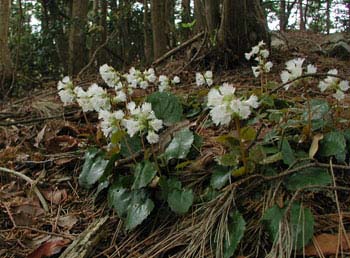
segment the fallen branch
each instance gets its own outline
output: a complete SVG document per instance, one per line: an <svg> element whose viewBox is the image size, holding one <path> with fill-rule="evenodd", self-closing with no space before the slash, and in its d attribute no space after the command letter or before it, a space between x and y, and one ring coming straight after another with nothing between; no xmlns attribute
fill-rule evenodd
<svg viewBox="0 0 350 258"><path fill-rule="evenodd" d="M163 61L176 53L180 50L184 48L194 42L198 39L202 37L205 33L203 31L192 38L186 41L180 45L176 47L169 51L159 58L152 63L153 66L155 66L162 62Z"/></svg>
<svg viewBox="0 0 350 258"><path fill-rule="evenodd" d="M79 237L73 241L71 245L60 255L60 258L80 258L91 257L91 252L93 248L97 246L104 233L103 228L109 217L110 216L106 216L98 219L91 224L89 226L83 233L81 233Z"/></svg>
<svg viewBox="0 0 350 258"><path fill-rule="evenodd" d="M37 187L35 181L23 174L13 170L2 167L0 167L0 171L6 172L13 175L17 176L21 178L30 184L31 184L32 187L34 192L37 196L39 200L42 205L42 206L46 213L47 212L49 211L48 206L45 199Z"/></svg>

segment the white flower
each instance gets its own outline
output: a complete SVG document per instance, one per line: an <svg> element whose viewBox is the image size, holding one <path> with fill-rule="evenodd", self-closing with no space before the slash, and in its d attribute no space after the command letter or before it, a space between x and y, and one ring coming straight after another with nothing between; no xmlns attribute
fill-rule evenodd
<svg viewBox="0 0 350 258"><path fill-rule="evenodd" d="M172 84L179 84L181 81L179 76L174 76L174 78L172 80Z"/></svg>
<svg viewBox="0 0 350 258"><path fill-rule="evenodd" d="M286 67L286 70L282 71L281 76L280 74L281 79L284 84L301 76L302 76L303 70L302 66L305 59L303 58L297 58L288 61L285 63ZM308 72L312 73L315 69L316 68L312 65L309 65L307 69L308 69ZM287 90L290 89L288 88L294 84L292 83L288 84L287 84L283 87Z"/></svg>
<svg viewBox="0 0 350 258"><path fill-rule="evenodd" d="M273 67L273 63L270 61L268 61L264 66L264 71L266 72L270 72L271 68Z"/></svg>
<svg viewBox="0 0 350 258"><path fill-rule="evenodd" d="M122 110L114 111L116 112L111 112L104 110L100 110L99 115L99 119L102 120L100 124L102 132L103 132L106 138L110 137L111 133L119 130L119 128L118 126L120 122L123 118L124 117L124 113Z"/></svg>
<svg viewBox="0 0 350 258"><path fill-rule="evenodd" d="M149 122L149 126L155 131L158 131L163 128L163 124L162 120L158 119L154 119Z"/></svg>
<svg viewBox="0 0 350 258"><path fill-rule="evenodd" d="M316 66L312 65L313 64L309 64L307 67L306 75L307 74L314 74L318 71L317 70Z"/></svg>
<svg viewBox="0 0 350 258"><path fill-rule="evenodd" d="M82 108L83 112L93 111L94 109L94 107L91 101L91 98L86 91L84 91L81 87L77 86L79 87L75 87L74 91L77 97L77 101L78 103Z"/></svg>
<svg viewBox="0 0 350 258"><path fill-rule="evenodd" d="M76 96L73 89L74 88L73 84L68 76L65 76L62 80L58 82L57 87L57 88L59 91L58 93L62 102L66 105L74 102L76 97Z"/></svg>
<svg viewBox="0 0 350 258"><path fill-rule="evenodd" d="M338 86L341 91L343 91L343 92L348 90L349 88L349 82L344 80L340 82Z"/></svg>
<svg viewBox="0 0 350 258"><path fill-rule="evenodd" d="M221 104L223 100L223 95L220 94L219 90L213 88L213 89L210 90L208 94L208 101L207 105L210 106L216 106Z"/></svg>
<svg viewBox="0 0 350 258"><path fill-rule="evenodd" d="M232 115L230 111L227 107L226 105L218 105L220 106L216 106L211 109L210 114L215 125L229 125L231 118Z"/></svg>
<svg viewBox="0 0 350 258"><path fill-rule="evenodd" d="M100 87L95 83L88 88L87 93L88 97L92 98L91 99L91 103L93 107L93 109L97 111L97 112L101 110L101 109L108 110L111 108L110 101L110 100L107 94L106 90L105 90L101 87Z"/></svg>
<svg viewBox="0 0 350 258"><path fill-rule="evenodd" d="M154 83L155 82L157 78L155 74L155 70L152 68L150 68L146 71L144 71L144 75L147 81L151 83Z"/></svg>
<svg viewBox="0 0 350 258"><path fill-rule="evenodd" d="M116 103L125 102L127 101L127 97L125 93L121 90L116 92L116 97L115 95L114 100Z"/></svg>
<svg viewBox="0 0 350 258"><path fill-rule="evenodd" d="M269 51L267 49L263 49L261 51L260 49L260 54L264 59L265 57L265 59L269 57Z"/></svg>
<svg viewBox="0 0 350 258"><path fill-rule="evenodd" d="M139 122L133 119L123 119L122 121L122 125L126 128L127 132L131 138L132 137L136 134L136 133L140 131Z"/></svg>
<svg viewBox="0 0 350 258"><path fill-rule="evenodd" d="M260 74L260 67L258 66L253 66L251 67L253 72L253 73L255 77L258 77Z"/></svg>
<svg viewBox="0 0 350 258"><path fill-rule="evenodd" d="M339 101L343 99L344 99L345 95L344 92L338 89L337 91L336 89L336 94L335 92L332 96Z"/></svg>
<svg viewBox="0 0 350 258"><path fill-rule="evenodd" d="M113 67L109 66L106 64L105 64L100 67L99 71L102 78L106 83L109 87L115 87L119 88L122 86L120 80L120 78L116 72Z"/></svg>
<svg viewBox="0 0 350 258"><path fill-rule="evenodd" d="M201 73L197 72L196 75L196 84L197 86L201 86L205 84L205 79L203 75Z"/></svg>
<svg viewBox="0 0 350 258"><path fill-rule="evenodd" d="M140 88L143 89L147 89L149 85L147 81L141 81L140 84Z"/></svg>
<svg viewBox="0 0 350 258"><path fill-rule="evenodd" d="M157 143L159 140L159 135L157 134L153 131L149 131L146 137L147 141L151 144Z"/></svg>
<svg viewBox="0 0 350 258"><path fill-rule="evenodd" d="M247 100L244 102L250 106L250 107L254 108L258 108L260 104L259 104L257 96L253 95L251 95L248 100Z"/></svg>
<svg viewBox="0 0 350 258"><path fill-rule="evenodd" d="M170 86L169 83L169 79L168 77L164 75L160 75L158 81L159 79L159 83L160 83L158 87L159 87L159 91L162 92L168 90Z"/></svg>

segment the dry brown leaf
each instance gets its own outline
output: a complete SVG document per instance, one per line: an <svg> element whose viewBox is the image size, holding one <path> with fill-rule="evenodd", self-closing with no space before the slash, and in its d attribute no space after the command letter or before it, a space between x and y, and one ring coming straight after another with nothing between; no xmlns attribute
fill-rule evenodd
<svg viewBox="0 0 350 258"><path fill-rule="evenodd" d="M70 241L65 239L59 238L61 239L51 240L45 243L39 247L26 257L29 258L38 258L49 257L60 252L63 247L67 246L70 242Z"/></svg>
<svg viewBox="0 0 350 258"><path fill-rule="evenodd" d="M338 234L334 235L330 234L321 234L313 238L313 243L312 243L306 247L304 252L306 256L319 256L319 254L318 249L324 255L333 255L337 253L337 251L341 251L341 250L337 250L338 248ZM347 245L347 243L346 238L342 235L341 243L342 251L346 251L350 250L350 246ZM350 240L350 234L347 234L347 236Z"/></svg>
<svg viewBox="0 0 350 258"><path fill-rule="evenodd" d="M69 215L65 216L59 217L57 224L61 227L67 230L69 230L77 223L78 219L73 215Z"/></svg>
<svg viewBox="0 0 350 258"><path fill-rule="evenodd" d="M34 145L37 149L39 146L39 145L43 139L45 134L45 132L47 125L44 125L44 126L35 138L35 142Z"/></svg>
<svg viewBox="0 0 350 258"><path fill-rule="evenodd" d="M309 158L312 159L313 159L318 150L319 146L319 141L323 139L323 134L316 134L313 138L313 140L309 150Z"/></svg>
<svg viewBox="0 0 350 258"><path fill-rule="evenodd" d="M66 201L68 196L67 193L66 189L62 189L62 190L57 189L55 190L42 190L42 194L44 195L45 199L47 199L50 203L57 204L64 203L62 202Z"/></svg>
<svg viewBox="0 0 350 258"><path fill-rule="evenodd" d="M78 140L73 137L66 135L62 135L60 136L56 136L51 138L47 141L46 146L47 151L51 152L61 152L70 151L74 149L78 146Z"/></svg>

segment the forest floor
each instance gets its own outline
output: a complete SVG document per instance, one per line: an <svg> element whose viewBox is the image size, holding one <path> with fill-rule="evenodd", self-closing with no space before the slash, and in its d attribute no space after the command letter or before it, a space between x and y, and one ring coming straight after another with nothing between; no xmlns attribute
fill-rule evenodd
<svg viewBox="0 0 350 258"><path fill-rule="evenodd" d="M103 234L98 234L99 243L96 247L92 243L89 255L80 257L177 257L177 251L188 240L170 238L171 232L175 234L177 226L183 218L165 218L146 223L155 223L150 227L141 226L127 235L122 229L122 222L108 207L106 198L96 197L94 192L81 188L78 183L78 177L84 162L83 158L86 147L99 141L96 137L98 118L93 114L87 114L88 125L82 112L78 106L63 107L57 94L56 82L48 82L30 92L23 99L13 98L0 105L0 167L19 172L27 178L0 169L0 258L25 257L38 258L60 253L74 241L85 230L95 222L109 214L107 221L103 221ZM316 64L319 72L326 72L332 68L337 68L344 77L350 78L350 61L323 55L317 50L326 36L291 31L283 36L289 42L285 50L273 50L271 59L275 63L269 79L280 82L279 73L284 69L286 60L298 57L305 57L308 63ZM317 210L315 236L325 232L338 232L340 218L347 229L350 225L350 198L342 192L339 203L342 213L340 217L332 198L325 200L313 192L304 196L306 202ZM214 82L218 85L224 82L231 82L239 90L259 88L259 80L253 77L250 66L243 65L230 70L214 71ZM214 156L225 153L225 148L215 141L215 136L221 135L225 131L212 127L199 130L204 142L199 159L204 167L214 162ZM178 90L182 94L192 94L199 90L194 83L195 71L204 64L198 62L179 74L185 86ZM183 64L180 54L157 69L169 74ZM328 255L337 255L335 248L334 234L326 235L326 240L320 240L318 248L328 244ZM239 253L245 257L253 253L257 240L249 239L250 247L246 244ZM303 89L294 89L287 92L278 92L290 100L303 94ZM244 204L249 206L252 212L261 208L261 199L249 200ZM350 175L346 174L339 175L343 187L350 187ZM343 246L342 253L350 252L350 246L342 240ZM81 81L79 85L87 85L98 76ZM44 200L39 200L35 190L43 194ZM211 257L213 253L208 246L206 257ZM178 241L171 250L166 246ZM350 104L350 97L346 96L344 103ZM266 240L266 236L259 236L262 243ZM344 114L345 118L350 118L350 114ZM43 205L43 201L47 206L47 211ZM253 221L248 227L253 228ZM314 255L310 250L309 257ZM186 232L184 238L190 233Z"/></svg>

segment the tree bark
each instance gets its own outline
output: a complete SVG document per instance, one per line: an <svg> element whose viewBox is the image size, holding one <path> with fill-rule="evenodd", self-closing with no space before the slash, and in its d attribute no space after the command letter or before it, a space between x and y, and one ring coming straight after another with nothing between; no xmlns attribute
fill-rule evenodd
<svg viewBox="0 0 350 258"><path fill-rule="evenodd" d="M208 33L213 37L215 35L220 24L220 14L219 1L217 0L205 0L205 9L206 25Z"/></svg>
<svg viewBox="0 0 350 258"><path fill-rule="evenodd" d="M282 31L282 32L286 30L287 24L288 23L286 17L286 2L285 0L281 0L280 2L279 15L279 21L280 31Z"/></svg>
<svg viewBox="0 0 350 258"><path fill-rule="evenodd" d="M181 14L181 22L185 24L187 24L191 22L191 13L190 0L182 0L181 5L182 9ZM190 31L189 28L183 28L182 30L181 28L182 39L186 40L188 39L190 35Z"/></svg>
<svg viewBox="0 0 350 258"><path fill-rule="evenodd" d="M153 44L154 58L156 59L166 52L167 50L167 38L165 26L166 26L167 20L165 17L165 1L163 0L151 0L151 16L152 24L153 40Z"/></svg>
<svg viewBox="0 0 350 258"><path fill-rule="evenodd" d="M206 27L206 23L204 13L204 5L203 1L205 0L194 0L194 14L196 22L195 27L195 32L197 33L202 32L204 31Z"/></svg>
<svg viewBox="0 0 350 258"><path fill-rule="evenodd" d="M305 28L305 24L303 12L304 12L303 9L303 1L301 0L299 0L298 5L299 3L299 20L300 28L298 28L302 31L303 31L307 28Z"/></svg>
<svg viewBox="0 0 350 258"><path fill-rule="evenodd" d="M326 33L329 34L330 32L331 25L330 14L331 4L331 0L327 0L326 3Z"/></svg>
<svg viewBox="0 0 350 258"><path fill-rule="evenodd" d="M12 64L10 52L8 44L9 21L11 2L10 0L0 0L0 82L2 87L1 87L4 91L4 87L3 83L12 77ZM1 93L0 96L2 95Z"/></svg>
<svg viewBox="0 0 350 258"><path fill-rule="evenodd" d="M259 0L224 0L220 28L218 34L218 44L219 48L224 50L227 53L229 53L237 59L241 59L244 55L244 53L249 51L252 47L262 40L268 44L270 43L266 21Z"/></svg>
<svg viewBox="0 0 350 258"><path fill-rule="evenodd" d="M75 75L85 66L86 62L86 57L85 52L86 54L85 35L85 28L87 20L88 4L89 0L74 0L72 5L72 9L71 24L69 35L69 75Z"/></svg>
<svg viewBox="0 0 350 258"><path fill-rule="evenodd" d="M148 5L149 1L147 0L143 0L144 9L143 18L143 22L144 42L144 52L146 64L150 64L152 59L152 43L151 34L149 26L149 7Z"/></svg>

